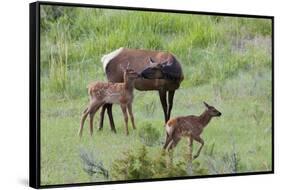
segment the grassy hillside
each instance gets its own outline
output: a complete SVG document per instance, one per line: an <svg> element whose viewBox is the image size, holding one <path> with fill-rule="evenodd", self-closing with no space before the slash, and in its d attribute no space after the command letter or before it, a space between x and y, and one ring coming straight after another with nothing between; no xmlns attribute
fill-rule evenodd
<svg viewBox="0 0 281 190"><path fill-rule="evenodd" d="M155 91L145 92L135 91L135 97L133 106L137 128L136 132L130 128L130 136L125 136L123 118L119 107L115 105L113 111L118 134L111 133L107 119L103 132L94 131L94 136L90 138L87 121L83 137L80 141L77 134L81 114L88 101L86 87L89 82L95 80L106 81L100 60L101 56L120 47L142 48L156 50L166 50L174 53L181 62L184 72L185 78L175 95L174 106L172 116L195 114L200 114L204 109L202 101L206 101L213 105L223 113L223 117L212 120L202 135L206 143L202 153L196 162L208 174L245 172L252 171L263 171L271 169L271 104L272 100L271 87L271 21L264 19L221 17L198 15L144 12L61 7L55 9L44 5L41 9L41 150L41 184L73 183L95 181L114 180L112 165L119 159L124 157L124 151L136 152L139 147L146 144L140 134L147 126L156 129L155 133L161 134L159 140L155 134L155 142L147 146L148 156L154 157L160 153L165 136L163 126L163 115L158 95ZM105 178L101 175L88 175L81 158L85 154L93 160L99 160L109 172L109 179ZM185 161L186 149L186 140L182 140L176 149L174 155L175 160ZM98 125L99 118L97 113L94 122L94 126Z"/></svg>

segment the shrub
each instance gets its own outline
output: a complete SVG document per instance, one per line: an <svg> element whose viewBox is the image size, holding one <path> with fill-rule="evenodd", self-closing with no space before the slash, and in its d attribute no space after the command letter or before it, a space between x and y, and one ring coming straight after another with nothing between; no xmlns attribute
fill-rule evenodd
<svg viewBox="0 0 281 190"><path fill-rule="evenodd" d="M112 167L111 174L112 179L119 180L141 179L143 179L151 178L153 175L152 161L149 159L147 153L148 153L146 148L144 147L146 146L142 146L137 152L136 154L135 154L130 151L124 152L124 157L115 161Z"/></svg>
<svg viewBox="0 0 281 190"><path fill-rule="evenodd" d="M130 151L124 152L124 157L115 161L112 167L111 172L111 176L113 180L122 180L141 179L160 178L175 177L193 175L204 175L208 174L208 170L202 167L199 162L192 163L192 169L191 173L187 173L187 165L185 161L181 160L176 161L171 161L171 157L167 156L165 151L158 152L156 156L151 159L148 155L147 147L143 146L135 152Z"/></svg>

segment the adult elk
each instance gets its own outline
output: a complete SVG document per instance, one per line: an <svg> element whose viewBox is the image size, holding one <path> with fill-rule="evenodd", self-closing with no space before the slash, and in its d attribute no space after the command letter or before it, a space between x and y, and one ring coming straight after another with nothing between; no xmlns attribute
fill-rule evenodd
<svg viewBox="0 0 281 190"><path fill-rule="evenodd" d="M173 105L173 99L175 90L179 88L180 84L184 77L183 76L182 69L180 64L174 55L168 52L160 51L155 51L139 49L120 48L108 54L103 56L101 60L103 64L103 67L109 82L123 82L123 72L122 68L129 62L130 64L130 68L137 72L141 73L142 78L136 79L134 87L138 90L143 91L158 90L160 98L163 109L165 120L166 123L170 117L171 112ZM106 108L108 113L111 129L116 132L112 114L112 103L104 105L100 114L100 124L99 129L103 128L104 115ZM167 93L168 95L168 104L167 101Z"/></svg>

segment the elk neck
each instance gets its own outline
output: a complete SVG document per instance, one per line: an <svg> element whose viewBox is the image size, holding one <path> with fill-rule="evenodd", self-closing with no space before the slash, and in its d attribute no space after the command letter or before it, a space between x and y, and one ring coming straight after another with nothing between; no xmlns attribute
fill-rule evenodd
<svg viewBox="0 0 281 190"><path fill-rule="evenodd" d="M206 109L199 117L199 120L200 122L203 126L204 127L208 126L207 125L210 121L212 117Z"/></svg>

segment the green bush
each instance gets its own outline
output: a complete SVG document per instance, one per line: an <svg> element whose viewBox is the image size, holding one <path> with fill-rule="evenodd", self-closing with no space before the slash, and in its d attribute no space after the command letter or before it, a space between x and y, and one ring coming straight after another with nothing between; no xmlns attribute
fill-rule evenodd
<svg viewBox="0 0 281 190"><path fill-rule="evenodd" d="M142 145L142 147L138 149L134 152L130 151L124 152L124 157L120 159L114 161L111 171L111 178L114 180L123 180L140 179L163 178L184 176L193 175L208 175L208 169L202 167L199 162L194 162L191 167L192 169L191 173L187 173L187 165L186 160L182 160L172 161L171 154L169 155L164 151L158 152L153 158L149 157L148 151L146 147Z"/></svg>
<svg viewBox="0 0 281 190"><path fill-rule="evenodd" d="M111 171L111 178L115 180L120 180L141 179L147 179L152 177L153 175L152 161L148 158L148 154L147 149L143 145L137 152L135 155L132 151L128 151L124 153L124 157L115 161L114 162Z"/></svg>

